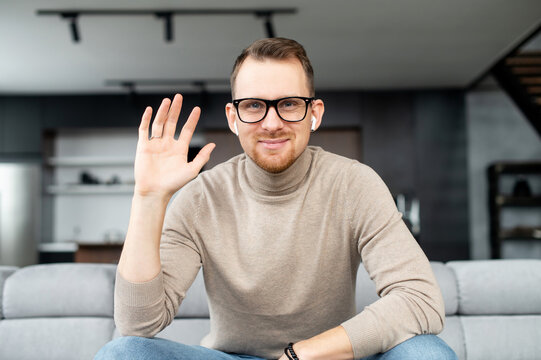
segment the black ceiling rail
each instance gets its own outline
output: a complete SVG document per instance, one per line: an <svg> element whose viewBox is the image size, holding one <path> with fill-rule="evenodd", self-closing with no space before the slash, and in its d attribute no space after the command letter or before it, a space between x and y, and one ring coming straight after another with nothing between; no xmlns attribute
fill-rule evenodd
<svg viewBox="0 0 541 360"><path fill-rule="evenodd" d="M125 87L129 85L132 86L163 86L182 85L186 85L198 87L202 85L229 85L229 79L112 79L104 81L106 86L120 86Z"/></svg>
<svg viewBox="0 0 541 360"><path fill-rule="evenodd" d="M212 98L209 96L208 85L222 85L229 84L229 79L140 79L138 80L106 80L104 85L111 86L118 86L127 90L127 94L130 101L137 103L138 95L136 87L139 86L166 86L187 85L193 87L199 95L199 106L203 108L207 107Z"/></svg>
<svg viewBox="0 0 541 360"><path fill-rule="evenodd" d="M229 85L229 79L122 79L124 80L116 79L112 80L105 80L105 86L114 86L121 87L127 90L128 94L133 97L137 94L137 87L154 86L169 86L167 87L182 85L186 85L194 88L200 94L202 99L201 102L204 103L208 102L208 85Z"/></svg>
<svg viewBox="0 0 541 360"><path fill-rule="evenodd" d="M173 40L173 16L180 15L202 16L219 15L252 15L263 19L264 23L264 27L267 37L274 37L275 33L273 25L271 21L273 15L280 14L293 14L297 13L297 8L243 8L236 9L226 8L216 9L57 9L37 10L37 15L50 15L57 16L70 21L70 26L73 42L80 42L80 37L77 20L82 16L154 16L164 20L164 29L165 39L168 43Z"/></svg>

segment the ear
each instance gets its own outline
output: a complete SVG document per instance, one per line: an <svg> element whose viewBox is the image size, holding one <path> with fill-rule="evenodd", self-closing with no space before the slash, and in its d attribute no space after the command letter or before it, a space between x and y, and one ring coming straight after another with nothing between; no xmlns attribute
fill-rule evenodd
<svg viewBox="0 0 541 360"><path fill-rule="evenodd" d="M238 135L236 129L236 120L237 122L236 110L234 107L232 103L227 103L225 107L225 113L228 123L228 125L231 131L236 135Z"/></svg>
<svg viewBox="0 0 541 360"><path fill-rule="evenodd" d="M310 118L312 117L312 116L316 118L315 128L314 131L318 129L321 124L324 111L324 104L322 100L321 99L317 99L312 102Z"/></svg>

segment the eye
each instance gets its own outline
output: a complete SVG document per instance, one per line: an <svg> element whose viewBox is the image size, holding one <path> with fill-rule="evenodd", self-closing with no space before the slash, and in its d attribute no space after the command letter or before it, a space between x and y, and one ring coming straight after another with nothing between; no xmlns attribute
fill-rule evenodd
<svg viewBox="0 0 541 360"><path fill-rule="evenodd" d="M241 109L247 111L257 111L263 109L264 109L265 104L260 101L256 100L251 100L247 99L249 100L243 100L240 104Z"/></svg>
<svg viewBox="0 0 541 360"><path fill-rule="evenodd" d="M305 106L302 100L294 98L290 98L292 99L285 99L279 102L278 106L283 110L290 110Z"/></svg>

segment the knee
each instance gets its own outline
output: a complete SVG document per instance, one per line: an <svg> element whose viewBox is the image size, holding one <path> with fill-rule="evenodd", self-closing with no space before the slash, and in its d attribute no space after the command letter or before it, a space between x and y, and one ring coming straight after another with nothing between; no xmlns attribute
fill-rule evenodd
<svg viewBox="0 0 541 360"><path fill-rule="evenodd" d="M418 335L398 345L394 348L388 351L389 357L384 356L382 359L388 360L401 359L401 360L406 359L445 360L457 360L457 357L454 351L441 339L435 335Z"/></svg>
<svg viewBox="0 0 541 360"><path fill-rule="evenodd" d="M127 336L125 337L120 337L111 341L101 348L95 356L93 360L107 360L138 359L138 354L144 353L142 350L147 342L152 340L147 338L132 336Z"/></svg>

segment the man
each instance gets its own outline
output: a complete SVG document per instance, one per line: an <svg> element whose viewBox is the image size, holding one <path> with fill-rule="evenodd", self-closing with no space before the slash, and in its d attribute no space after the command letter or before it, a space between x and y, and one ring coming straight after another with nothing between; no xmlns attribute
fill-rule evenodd
<svg viewBox="0 0 541 360"><path fill-rule="evenodd" d="M200 113L198 107L193 110L177 141L173 138L182 101L181 95L163 101L157 113L148 139L151 108L146 109L140 126L135 167L135 189L128 232L119 264L115 292L115 321L122 334L131 336L115 340L101 350L96 358L231 359L357 359L374 355L369 359L456 359L452 349L432 334L440 332L444 322L444 308L441 295L427 259L405 226L386 187L378 176L367 166L308 145L310 133L320 126L324 110L323 100L314 98L313 70L302 46L293 40L274 38L256 41L238 57L231 76L233 102L225 105L229 128L239 137L244 153L197 176L215 145L207 144L191 164L186 161L188 146ZM161 339L149 339L170 323L202 265L210 306L211 332L202 341L202 346L189 346ZM375 283L381 299L356 315L354 298L356 273L361 260ZM179 192L166 213L166 207L173 194Z"/></svg>

